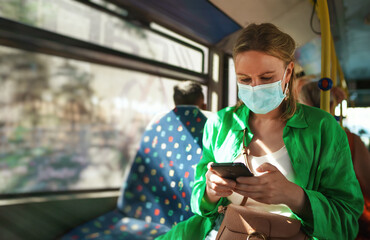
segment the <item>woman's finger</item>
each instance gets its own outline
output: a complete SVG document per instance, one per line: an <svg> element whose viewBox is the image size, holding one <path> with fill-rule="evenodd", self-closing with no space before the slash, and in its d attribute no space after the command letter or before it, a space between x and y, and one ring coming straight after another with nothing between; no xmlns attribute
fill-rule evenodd
<svg viewBox="0 0 370 240"><path fill-rule="evenodd" d="M243 184L237 183L234 189L236 192L236 190L248 192L262 192L266 189L266 185L265 184L259 185L253 185Z"/></svg>
<svg viewBox="0 0 370 240"><path fill-rule="evenodd" d="M274 172L279 171L275 166L269 163L264 163L261 165L256 169L257 171L262 173L263 172Z"/></svg>
<svg viewBox="0 0 370 240"><path fill-rule="evenodd" d="M210 188L216 191L224 192L227 191L233 191L233 188L226 185L222 185L216 184L212 182L211 182L208 184L209 188Z"/></svg>

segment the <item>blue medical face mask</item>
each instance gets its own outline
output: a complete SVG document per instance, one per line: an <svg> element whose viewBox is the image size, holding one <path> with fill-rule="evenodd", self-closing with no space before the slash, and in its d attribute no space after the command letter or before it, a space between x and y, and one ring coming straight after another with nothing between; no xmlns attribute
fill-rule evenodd
<svg viewBox="0 0 370 240"><path fill-rule="evenodd" d="M238 95L239 97L250 110L255 113L260 114L265 114L275 109L279 106L286 96L286 92L288 88L288 83L283 94L281 85L283 80L279 80L279 81L267 84L264 84L253 87L245 84L237 83L239 88ZM285 78L285 71L284 76Z"/></svg>

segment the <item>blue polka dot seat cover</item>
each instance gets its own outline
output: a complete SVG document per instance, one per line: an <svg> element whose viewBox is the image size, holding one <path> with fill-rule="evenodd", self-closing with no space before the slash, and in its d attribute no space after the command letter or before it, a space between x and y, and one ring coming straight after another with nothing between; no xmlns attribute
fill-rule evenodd
<svg viewBox="0 0 370 240"><path fill-rule="evenodd" d="M194 177L194 170L202 155L202 142L203 128L207 118L202 114L198 108L190 106L178 106L145 130L140 146L133 163L128 177L122 188L122 193L118 201L117 209L87 223L73 230L61 239L152 239L168 231L171 227L179 222L187 219L193 215L190 208L190 198Z"/></svg>

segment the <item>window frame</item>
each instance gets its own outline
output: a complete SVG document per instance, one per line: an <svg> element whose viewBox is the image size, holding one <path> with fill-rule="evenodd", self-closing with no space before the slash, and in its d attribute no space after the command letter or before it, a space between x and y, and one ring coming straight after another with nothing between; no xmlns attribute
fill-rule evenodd
<svg viewBox="0 0 370 240"><path fill-rule="evenodd" d="M32 52L72 59L113 67L135 71L176 80L184 80L184 79L196 81L207 86L210 78L211 71L205 74L204 71L205 61L209 60L204 58L205 55L202 49L185 42L174 37L153 29L139 21L133 21L115 12L93 3L80 0L70 0L82 3L114 16L130 22L138 26L197 51L201 52L202 56L202 73L197 72L157 61L137 56L92 43L70 37L54 32L31 26L12 20L6 18L0 17L0 45ZM0 194L0 200L27 198L30 197L45 197L57 195L72 195L77 194L119 191L120 188L103 188L95 189L91 189L32 192L20 193ZM199 43L203 45L209 49L204 43ZM196 40L191 40L198 43Z"/></svg>

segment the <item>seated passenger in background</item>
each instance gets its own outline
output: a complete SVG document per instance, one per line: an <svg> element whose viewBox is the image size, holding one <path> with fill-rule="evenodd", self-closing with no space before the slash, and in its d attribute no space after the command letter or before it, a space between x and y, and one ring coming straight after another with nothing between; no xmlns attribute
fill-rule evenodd
<svg viewBox="0 0 370 240"><path fill-rule="evenodd" d="M173 99L176 106L181 105L194 105L198 106L201 110L206 110L206 106L203 91L202 93L202 88L200 84L192 81L184 81L174 86L174 92Z"/></svg>
<svg viewBox="0 0 370 240"><path fill-rule="evenodd" d="M175 106L195 106L199 108L204 115L208 118L212 115L212 112L208 111L206 111L206 107L204 95L202 91L202 90L201 84L198 83L193 81L187 80L189 81L185 81L181 82L174 86L173 90L174 90L173 98ZM165 113L160 113L155 116L151 121L148 126L150 126L157 121L161 119L162 115L163 116L168 112L163 112Z"/></svg>
<svg viewBox="0 0 370 240"><path fill-rule="evenodd" d="M370 170L370 154L367 148L358 135L352 133L347 129L345 129L350 147L353 164L356 176L360 184L365 201L365 208L363 213L359 220L360 230L357 239L370 239ZM298 100L302 103L311 106L315 107L320 108L320 90L316 82L312 82L308 81L300 88ZM338 87L334 87L331 92L333 96L337 103L342 102L346 97L345 93L342 89ZM331 109L335 108L332 100L330 104Z"/></svg>

